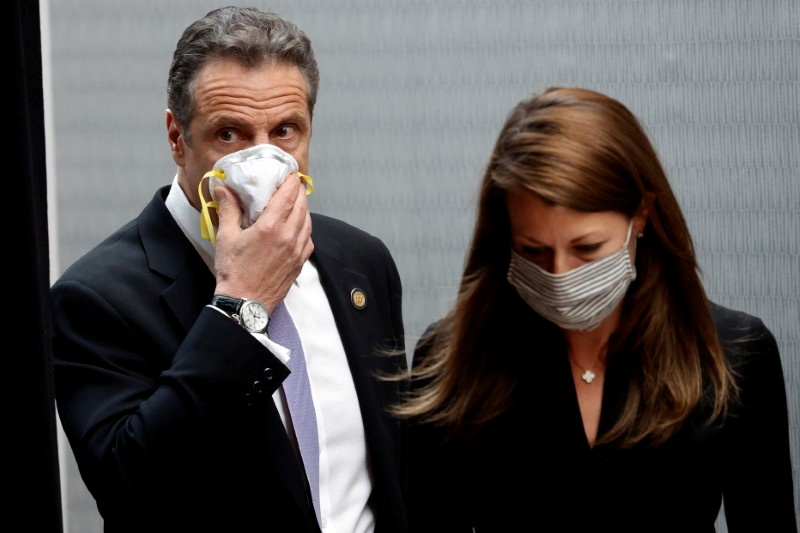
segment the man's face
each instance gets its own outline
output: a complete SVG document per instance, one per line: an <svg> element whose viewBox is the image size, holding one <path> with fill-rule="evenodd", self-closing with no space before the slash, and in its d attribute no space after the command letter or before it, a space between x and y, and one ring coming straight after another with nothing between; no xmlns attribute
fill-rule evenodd
<svg viewBox="0 0 800 533"><path fill-rule="evenodd" d="M184 133L168 109L167 114L167 127L173 158L178 166L178 178L182 189L194 207L200 209L200 203L197 187L204 174L209 171L221 156L258 144L273 144L292 155L297 160L300 173L308 174L308 153L311 134L311 120L308 108L305 83L298 67L279 63L267 63L251 69L232 59L219 58L207 63L197 74L194 92L194 115L189 127L191 134L191 146L186 145ZM204 191L205 198L210 198L209 192Z"/></svg>

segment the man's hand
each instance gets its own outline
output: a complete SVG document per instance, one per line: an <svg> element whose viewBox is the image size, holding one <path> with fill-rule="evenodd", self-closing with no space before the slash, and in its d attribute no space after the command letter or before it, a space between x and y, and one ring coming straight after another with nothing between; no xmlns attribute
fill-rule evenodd
<svg viewBox="0 0 800 533"><path fill-rule="evenodd" d="M217 282L215 293L235 297L261 300L271 312L279 302L283 300L291 285L300 273L303 264L312 253L311 225L304 185L296 174L291 174L280 186L254 224L246 229L241 229L241 206L236 194L222 185L214 189L219 201L218 215L219 219L215 263Z"/></svg>

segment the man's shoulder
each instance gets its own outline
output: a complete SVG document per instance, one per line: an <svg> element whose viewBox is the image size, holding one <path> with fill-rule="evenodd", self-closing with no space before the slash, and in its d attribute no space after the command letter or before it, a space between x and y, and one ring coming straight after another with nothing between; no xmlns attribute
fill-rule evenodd
<svg viewBox="0 0 800 533"><path fill-rule="evenodd" d="M324 256L355 270L366 271L388 268L396 271L392 254L382 239L345 221L324 215L312 213L312 239L314 246L314 255L318 261Z"/></svg>
<svg viewBox="0 0 800 533"><path fill-rule="evenodd" d="M317 213L311 213L312 225L312 235L315 245L333 242L347 246L377 246L382 247L383 243L381 239L365 230L339 219Z"/></svg>
<svg viewBox="0 0 800 533"><path fill-rule="evenodd" d="M161 193L161 189L156 195L143 209L137 216L129 220L83 254L65 270L56 283L66 280L82 281L90 283L100 277L112 276L136 270L137 266L146 266L147 260L141 236L143 224L153 224L158 216L153 213L159 209L158 202L160 201L163 210L163 199L159 200Z"/></svg>
<svg viewBox="0 0 800 533"><path fill-rule="evenodd" d="M365 238L375 238L371 234L364 230L340 219L318 213L311 213L312 225L312 230L314 234L332 235L346 235L361 236Z"/></svg>
<svg viewBox="0 0 800 533"><path fill-rule="evenodd" d="M83 278L91 279L100 270L115 270L115 265L130 265L130 252L134 250L131 245L137 237L137 219L132 219L116 230L82 255L67 268L60 277L58 281L70 279L79 280Z"/></svg>

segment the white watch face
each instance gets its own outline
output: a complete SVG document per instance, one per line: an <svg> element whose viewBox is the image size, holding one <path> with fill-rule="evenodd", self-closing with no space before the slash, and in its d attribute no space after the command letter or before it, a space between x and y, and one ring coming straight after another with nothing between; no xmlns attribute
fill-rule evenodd
<svg viewBox="0 0 800 533"><path fill-rule="evenodd" d="M259 332L263 332L267 326L269 318L266 310L261 303L254 301L248 301L243 304L240 312L243 325L249 330Z"/></svg>

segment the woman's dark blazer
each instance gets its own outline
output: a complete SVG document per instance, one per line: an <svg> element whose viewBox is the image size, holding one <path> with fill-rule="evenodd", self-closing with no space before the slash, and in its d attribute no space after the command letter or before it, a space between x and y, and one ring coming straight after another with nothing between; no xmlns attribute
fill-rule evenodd
<svg viewBox="0 0 800 533"><path fill-rule="evenodd" d="M732 408L722 425L703 425L707 408L701 405L675 436L661 446L626 449L610 444L590 447L584 433L569 361L560 343L543 340L553 337L550 327L517 297L492 324L498 361L519 379L512 406L504 413L484 426L473 438L456 437L448 440L443 429L410 423L409 526L413 533L546 531L551 532L596 531L631 532L712 532L723 498L729 532L796 532L785 385L777 346L772 334L758 318L713 304L713 316L728 357L738 377L742 403ZM627 377L637 368L629 354L616 354L608 359L599 431L609 429L627 392ZM415 362L427 355L426 343L416 349Z"/></svg>

